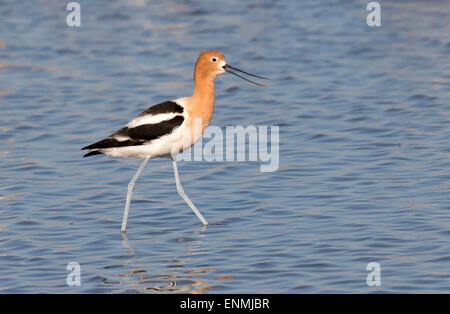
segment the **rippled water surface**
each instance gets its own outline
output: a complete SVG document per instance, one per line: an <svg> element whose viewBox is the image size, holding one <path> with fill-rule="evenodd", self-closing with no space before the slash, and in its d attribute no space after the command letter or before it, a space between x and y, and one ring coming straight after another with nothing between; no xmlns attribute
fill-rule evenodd
<svg viewBox="0 0 450 314"><path fill-rule="evenodd" d="M450 69L449 64L450 44L449 7L447 1L382 1L382 27L374 29L366 25L366 1L206 1L81 1L81 28L71 28L66 25L66 1L0 1L0 292L148 293L169 292L207 293L450 292ZM152 104L192 93L192 71L198 52L210 49L221 50L229 63L271 78L271 85L263 89L226 74L217 78L214 125L280 125L280 164L277 172L261 173L259 162L179 162L179 169L185 190L212 225L204 227L177 194L169 160L151 160L137 184L131 208L126 238L120 231L127 184L140 164L138 160L95 156L83 160L80 148L110 134ZM367 263L378 262L381 266L381 287L367 287ZM66 283L68 262L81 264L81 287L69 287Z"/></svg>

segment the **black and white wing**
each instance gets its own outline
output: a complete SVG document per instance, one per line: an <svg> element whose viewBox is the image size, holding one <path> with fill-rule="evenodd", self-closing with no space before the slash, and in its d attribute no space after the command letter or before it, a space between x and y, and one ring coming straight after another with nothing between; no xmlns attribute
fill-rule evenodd
<svg viewBox="0 0 450 314"><path fill-rule="evenodd" d="M149 108L132 120L124 127L102 140L81 149L88 149L91 151L82 157L85 157L105 153L107 153L115 148L124 148L132 146L137 146L149 144L153 141L171 133L185 121L184 108L176 101L166 101L153 106Z"/></svg>

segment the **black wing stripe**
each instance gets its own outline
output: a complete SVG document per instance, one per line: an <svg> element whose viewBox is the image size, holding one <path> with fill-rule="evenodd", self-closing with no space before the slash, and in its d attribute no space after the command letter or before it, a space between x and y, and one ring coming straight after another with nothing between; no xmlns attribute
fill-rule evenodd
<svg viewBox="0 0 450 314"><path fill-rule="evenodd" d="M150 141L171 133L173 129L181 125L184 120L183 116L178 115L173 118L156 124L146 124L133 128L124 127L113 134L108 138L87 146L81 149L101 149L117 147L134 146L142 145ZM128 137L130 138L127 140L119 141L113 137L118 135Z"/></svg>
<svg viewBox="0 0 450 314"><path fill-rule="evenodd" d="M131 128L126 127L120 130L116 133L114 135L128 136L132 139L137 139L141 140L150 141L171 133L174 128L180 126L184 120L183 116L178 115L173 118L169 120L166 120L156 124L146 124Z"/></svg>
<svg viewBox="0 0 450 314"><path fill-rule="evenodd" d="M122 141L118 141L117 139L111 138L107 138L100 141L85 147L81 150L88 149L96 149L109 148L116 147L135 146L142 145L145 141L146 140L141 140L133 139Z"/></svg>
<svg viewBox="0 0 450 314"><path fill-rule="evenodd" d="M83 157L87 157L100 154L104 154L102 152L98 151L90 151L90 152L84 155Z"/></svg>
<svg viewBox="0 0 450 314"><path fill-rule="evenodd" d="M153 106L149 108L145 111L141 113L138 117L149 114L152 115L170 113L183 113L184 110L183 107L172 101L167 101L160 103Z"/></svg>

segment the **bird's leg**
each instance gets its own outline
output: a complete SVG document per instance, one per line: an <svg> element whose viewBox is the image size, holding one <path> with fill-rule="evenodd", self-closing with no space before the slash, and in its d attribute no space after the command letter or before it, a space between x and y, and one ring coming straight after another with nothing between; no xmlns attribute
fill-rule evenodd
<svg viewBox="0 0 450 314"><path fill-rule="evenodd" d="M121 232L126 232L126 228L129 211L130 203L135 184L137 180L141 174L149 159L150 158L145 158L141 165L132 179L129 183L128 186L126 203L124 212L123 221L122 223Z"/></svg>
<svg viewBox="0 0 450 314"><path fill-rule="evenodd" d="M179 194L194 212L200 220L205 226L209 224L206 220L188 197L184 191L181 185L178 173L177 165L175 159L173 159L173 165L175 178L176 182L177 190Z"/></svg>

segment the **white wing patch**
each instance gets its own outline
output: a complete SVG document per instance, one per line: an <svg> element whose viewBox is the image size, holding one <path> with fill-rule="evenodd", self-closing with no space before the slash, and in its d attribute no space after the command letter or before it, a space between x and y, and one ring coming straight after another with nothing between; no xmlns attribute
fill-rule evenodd
<svg viewBox="0 0 450 314"><path fill-rule="evenodd" d="M127 141L125 140L130 140L130 137L121 135L114 135L113 138L120 142Z"/></svg>
<svg viewBox="0 0 450 314"><path fill-rule="evenodd" d="M129 122L126 126L126 127L130 128L134 128L142 125L149 124L155 124L168 120L173 119L175 116L180 115L185 115L183 114L178 113L174 112L172 113L152 114L142 115L144 116L139 116ZM184 108L186 97L185 97L177 99L172 101Z"/></svg>
<svg viewBox="0 0 450 314"><path fill-rule="evenodd" d="M140 125L151 124L156 124L164 121L169 120L180 114L178 113L163 113L165 114L160 114L152 115L150 114L138 117L130 121L126 126L126 127L130 128L134 128L140 126Z"/></svg>

